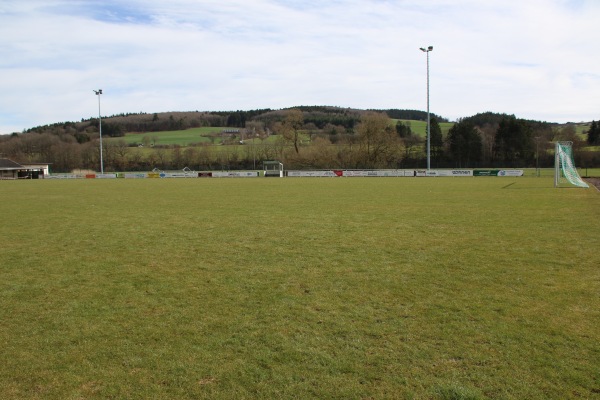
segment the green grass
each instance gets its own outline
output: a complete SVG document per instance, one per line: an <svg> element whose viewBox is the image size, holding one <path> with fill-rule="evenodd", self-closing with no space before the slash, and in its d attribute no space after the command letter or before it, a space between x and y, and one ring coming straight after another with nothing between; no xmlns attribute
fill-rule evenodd
<svg viewBox="0 0 600 400"><path fill-rule="evenodd" d="M0 260L0 399L148 398L253 399L290 398L543 399L596 398L600 397L600 257L600 194L594 189L553 189L551 178L350 178L28 181L0 181L0 236L3 240Z"/></svg>
<svg viewBox="0 0 600 400"><path fill-rule="evenodd" d="M192 128L185 130L138 133L128 133L122 137L108 138L105 140L114 141L124 140L128 144L142 144L145 136L149 138L151 143L157 145L175 145L186 146L192 144L214 144L219 145L222 141L221 133L223 129L233 129L229 128L202 127L204 128ZM257 139L245 139L246 144L250 143L254 140L257 144L272 143L279 137L277 135L273 135L263 140ZM240 138L240 134L236 134L237 140L233 143L237 144ZM215 136L214 140L211 140L210 136ZM156 141L151 139L156 137Z"/></svg>
<svg viewBox="0 0 600 400"><path fill-rule="evenodd" d="M586 140L587 136L587 131L590 129L591 123L577 123L572 125L575 127L576 133Z"/></svg>
<svg viewBox="0 0 600 400"><path fill-rule="evenodd" d="M124 137L112 138L106 140L123 140L129 144L135 143L142 144L144 136L150 138L157 137L155 145L171 145L176 144L184 146L194 143L211 143L209 136L212 134L220 135L223 129L227 129L228 128L210 127L203 127L199 128L192 128L184 130L137 133L127 133ZM220 143L221 139L220 136L215 139L215 143Z"/></svg>
<svg viewBox="0 0 600 400"><path fill-rule="evenodd" d="M405 123L409 123L411 128L412 132L419 136L426 137L426 133L427 125L426 121L408 120L400 120ZM441 122L439 124L443 135L446 136L448 132L452 127L455 123L447 122ZM394 119L394 126L398 120Z"/></svg>
<svg viewBox="0 0 600 400"><path fill-rule="evenodd" d="M221 143L221 137L219 136L223 129L231 129L233 128L213 127L201 127L199 128L192 128L184 130L137 133L127 133L124 137L110 138L105 139L111 141L123 140L128 144L142 144L144 136L151 138L157 138L155 145L177 145L186 146L195 143L205 143L209 144L214 142L208 137L218 134L214 141L215 145ZM426 121L402 121L409 122L414 133L420 136L426 136ZM439 123L443 134L446 135L449 130L453 125L453 123ZM267 143L276 139L276 135L267 139ZM397 120L391 120L395 124Z"/></svg>

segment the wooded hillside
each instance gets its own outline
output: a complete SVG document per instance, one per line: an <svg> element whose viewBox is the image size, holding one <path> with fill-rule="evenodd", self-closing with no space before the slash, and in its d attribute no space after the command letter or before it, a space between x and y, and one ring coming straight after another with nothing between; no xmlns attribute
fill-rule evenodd
<svg viewBox="0 0 600 400"><path fill-rule="evenodd" d="M413 130L413 124L422 126L428 114L417 110L363 110L324 106L301 106L279 110L266 109L242 111L136 113L102 117L103 157L105 171L147 170L175 170L187 167L195 170L260 168L261 161L276 159L283 161L287 168L424 168L426 164L426 138ZM446 123L444 131L439 126L448 120L431 114L431 168L516 167L551 166L553 142L557 140L573 140L577 166L600 166L600 156L593 142L586 143L587 132L594 141L596 122L586 126L562 125L520 119L512 115L485 112L459 120L450 129ZM51 162L53 172L63 172L75 169L99 169L99 121L96 117L75 122L65 122L35 127L18 134L0 136L0 155L21 162ZM212 127L196 142L166 145L157 140L160 136L203 127ZM130 135L136 135L136 140L130 140Z"/></svg>

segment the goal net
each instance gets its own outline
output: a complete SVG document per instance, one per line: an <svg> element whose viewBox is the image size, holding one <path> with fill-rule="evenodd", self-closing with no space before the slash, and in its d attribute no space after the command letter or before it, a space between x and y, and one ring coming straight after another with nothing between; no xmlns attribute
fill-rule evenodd
<svg viewBox="0 0 600 400"><path fill-rule="evenodd" d="M555 161L555 187L572 185L578 187L587 188L590 186L585 182L584 182L578 173L573 161L572 150L572 142L556 142Z"/></svg>

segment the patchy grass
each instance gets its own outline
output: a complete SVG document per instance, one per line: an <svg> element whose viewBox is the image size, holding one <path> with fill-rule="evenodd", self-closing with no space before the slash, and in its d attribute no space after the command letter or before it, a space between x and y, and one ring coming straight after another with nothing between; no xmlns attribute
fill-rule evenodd
<svg viewBox="0 0 600 400"><path fill-rule="evenodd" d="M401 121L406 124L407 123L409 124L413 133L419 136L426 138L427 134L427 121L407 120L400 120ZM446 136L448 132L454 124L453 122L440 122L439 124L443 135ZM393 118L394 127L398 120Z"/></svg>
<svg viewBox="0 0 600 400"><path fill-rule="evenodd" d="M0 397L5 399L132 398L170 399L175 398L334 398L537 399L592 398L600 396L600 342L599 199L597 190L553 189L552 178L361 178L30 181L0 181L0 234L3 240L0 256Z"/></svg>
<svg viewBox="0 0 600 400"><path fill-rule="evenodd" d="M215 127L200 127L182 130L138 133L128 133L124 136L114 138L106 137L105 140L110 141L116 141L123 140L128 144L142 144L145 136L153 143L157 145L178 145L185 146L193 144L220 144L222 140L220 134L225 129L236 129L238 128ZM402 120L406 123L409 123L413 132L420 136L426 137L426 121ZM439 123L443 134L446 135L454 123ZM259 145L264 142L258 139L253 139L245 138L246 143L253 141ZM272 142L279 136L273 135L265 141ZM390 121L395 125L398 120L392 118ZM236 135L238 142L240 139L240 134ZM306 136L303 140L308 141ZM214 139L209 138L214 135Z"/></svg>
<svg viewBox="0 0 600 400"><path fill-rule="evenodd" d="M220 143L221 139L220 135L223 129L231 129L233 128L210 127L202 127L198 128L192 128L183 130L137 133L127 133L124 137L108 138L105 140L114 141L123 140L129 144L142 144L144 137L147 137L151 143L158 145L180 145L184 146L196 143L213 143L209 136L215 136L214 143Z"/></svg>

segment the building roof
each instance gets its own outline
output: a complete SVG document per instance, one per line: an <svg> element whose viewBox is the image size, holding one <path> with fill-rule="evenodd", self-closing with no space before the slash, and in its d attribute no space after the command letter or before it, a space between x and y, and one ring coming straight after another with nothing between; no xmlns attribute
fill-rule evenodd
<svg viewBox="0 0 600 400"><path fill-rule="evenodd" d="M22 162L21 165L24 166L47 166L52 165L52 163L48 163L34 162Z"/></svg>
<svg viewBox="0 0 600 400"><path fill-rule="evenodd" d="M0 158L0 169L3 170L15 170L22 169L25 168L21 165L11 160L3 158Z"/></svg>

